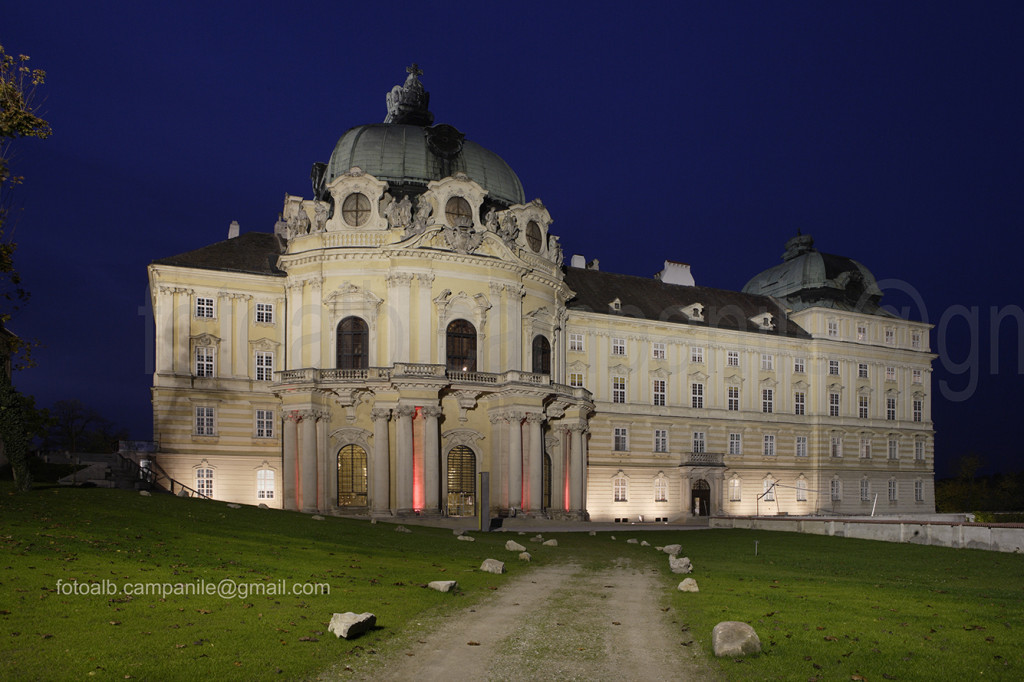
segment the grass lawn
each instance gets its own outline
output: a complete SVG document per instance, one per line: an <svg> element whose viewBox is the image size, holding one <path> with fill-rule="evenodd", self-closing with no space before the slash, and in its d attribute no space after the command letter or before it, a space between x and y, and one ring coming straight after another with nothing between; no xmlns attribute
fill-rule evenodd
<svg viewBox="0 0 1024 682"><path fill-rule="evenodd" d="M476 534L476 543L456 541L450 531L409 526L413 533L395 533L394 526L333 518L315 522L308 515L247 507L232 510L223 503L99 489L40 488L29 494L12 494L9 482L0 484L0 679L103 678L173 679L211 677L226 679L301 678L384 651L393 637L442 610L464 608L513 576L531 569L502 548L510 534ZM669 574L666 555L624 541L631 536L658 545L679 542L693 562L701 593L671 593L678 623L710 653L710 630L720 620L743 620L755 625L766 653L741 661L708 661L734 680L963 679L1022 679L1024 663L1018 640L1024 631L1024 556L759 531L649 532L625 527L615 533L557 535L559 548L528 544L537 564L567 558L594 568L621 556L662 566L666 590L672 590L682 577ZM314 594L251 594L241 599L215 595L124 595L123 586L151 583L216 585L227 579L240 586L329 584ZM378 616L378 629L353 641L339 640L326 631L331 612L371 611ZM476 570L488 556L506 561L510 573L500 577ZM457 579L460 592L446 595L421 587L430 580ZM68 594L70 585L102 592L114 584L115 594Z"/></svg>

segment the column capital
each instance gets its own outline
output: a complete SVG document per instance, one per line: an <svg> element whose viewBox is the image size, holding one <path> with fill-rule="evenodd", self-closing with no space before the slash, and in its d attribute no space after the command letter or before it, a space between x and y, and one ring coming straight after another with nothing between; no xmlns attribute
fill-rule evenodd
<svg viewBox="0 0 1024 682"><path fill-rule="evenodd" d="M426 406L421 409L421 413L428 418L438 418L443 414L443 410L439 407L435 406Z"/></svg>
<svg viewBox="0 0 1024 682"><path fill-rule="evenodd" d="M406 405L402 405L395 408L394 413L397 418L412 418L415 414L416 408L413 406Z"/></svg>
<svg viewBox="0 0 1024 682"><path fill-rule="evenodd" d="M541 423L545 420L545 416L543 413L535 412L527 412L525 416L526 421L532 424L537 423Z"/></svg>
<svg viewBox="0 0 1024 682"><path fill-rule="evenodd" d="M371 411L371 419L374 421L378 421L382 420L386 421L390 419L392 410L388 408L373 408Z"/></svg>

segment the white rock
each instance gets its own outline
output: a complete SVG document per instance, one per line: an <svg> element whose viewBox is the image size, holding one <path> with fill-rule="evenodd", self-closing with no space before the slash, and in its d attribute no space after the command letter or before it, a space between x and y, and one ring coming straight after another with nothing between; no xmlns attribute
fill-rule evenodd
<svg viewBox="0 0 1024 682"><path fill-rule="evenodd" d="M749 624L736 621L727 621L716 624L712 634L712 646L715 657L740 657L759 653L761 649L760 641L755 631Z"/></svg>
<svg viewBox="0 0 1024 682"><path fill-rule="evenodd" d="M456 536L461 536L463 535L465 531L461 529L453 529L453 534Z"/></svg>
<svg viewBox="0 0 1024 682"><path fill-rule="evenodd" d="M368 613L357 614L353 612L333 614L328 630L340 638L350 639L371 629L375 626L376 621L376 617L373 613Z"/></svg>
<svg viewBox="0 0 1024 682"><path fill-rule="evenodd" d="M140 490L139 492L141 496L151 496L151 494L149 491L145 490Z"/></svg>
<svg viewBox="0 0 1024 682"><path fill-rule="evenodd" d="M485 559L480 568L481 571L497 574L501 574L505 572L505 566L503 562L493 559Z"/></svg>
<svg viewBox="0 0 1024 682"><path fill-rule="evenodd" d="M240 509L241 505L233 503L229 503L228 502L227 507L233 509Z"/></svg>
<svg viewBox="0 0 1024 682"><path fill-rule="evenodd" d="M639 544L639 543L638 539L634 538L629 538L631 539L627 539L626 543L629 544Z"/></svg>
<svg viewBox="0 0 1024 682"><path fill-rule="evenodd" d="M465 535L459 535L456 540L470 542L474 542L475 538L471 536Z"/></svg>
<svg viewBox="0 0 1024 682"><path fill-rule="evenodd" d="M613 535L611 536L610 537L611 540L616 540L616 536Z"/></svg>
<svg viewBox="0 0 1024 682"><path fill-rule="evenodd" d="M524 552L519 553L518 558L522 561L530 562L532 558L529 552Z"/></svg>
<svg viewBox="0 0 1024 682"><path fill-rule="evenodd" d="M323 521L324 519L324 517L319 515L313 515L311 518L316 521Z"/></svg>
<svg viewBox="0 0 1024 682"><path fill-rule="evenodd" d="M650 542L649 544L646 540L640 542L640 545L644 547L648 547L650 546Z"/></svg>
<svg viewBox="0 0 1024 682"><path fill-rule="evenodd" d="M259 509L270 509L270 507L265 503L260 503L258 506Z"/></svg>
<svg viewBox="0 0 1024 682"><path fill-rule="evenodd" d="M671 544L673 545L668 545L662 548L662 551L667 554L674 556L678 555L682 549L681 545L677 544Z"/></svg>
<svg viewBox="0 0 1024 682"><path fill-rule="evenodd" d="M661 552L663 551L663 547L659 546L655 546L656 551Z"/></svg>
<svg viewBox="0 0 1024 682"><path fill-rule="evenodd" d="M688 574L692 572L692 566L688 557L680 558L670 555L669 560L670 569L672 573L681 574Z"/></svg>
<svg viewBox="0 0 1024 682"><path fill-rule="evenodd" d="M558 543L556 539L551 539L544 541L542 544L543 546L556 547L558 546Z"/></svg>
<svg viewBox="0 0 1024 682"><path fill-rule="evenodd" d="M678 586L678 590L685 592L700 592L696 581L692 578L685 578Z"/></svg>
<svg viewBox="0 0 1024 682"><path fill-rule="evenodd" d="M594 530L588 532L589 536L596 536L596 531L592 531Z"/></svg>
<svg viewBox="0 0 1024 682"><path fill-rule="evenodd" d="M521 552L526 550L526 547L520 544L513 540L508 540L505 545L505 549L509 551Z"/></svg>
<svg viewBox="0 0 1024 682"><path fill-rule="evenodd" d="M407 533L411 533L412 531L405 527L401 525L400 525L395 528L395 532Z"/></svg>
<svg viewBox="0 0 1024 682"><path fill-rule="evenodd" d="M446 581L433 581L428 584L428 588L443 592L451 592L457 588L457 582L453 580L448 580Z"/></svg>

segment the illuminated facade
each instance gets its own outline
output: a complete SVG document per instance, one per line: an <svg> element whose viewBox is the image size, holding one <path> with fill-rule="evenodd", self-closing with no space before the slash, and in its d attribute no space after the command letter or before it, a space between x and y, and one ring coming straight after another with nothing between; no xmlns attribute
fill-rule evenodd
<svg viewBox="0 0 1024 682"><path fill-rule="evenodd" d="M153 394L156 463L166 474L216 499L312 511L390 516L474 513L481 499L478 474L487 471L490 512L601 520L678 520L693 514L861 513L930 512L934 510L928 325L895 318L877 307L880 294L871 273L853 260L819 253L807 236L789 240L783 264L758 275L740 293L696 286L686 266L671 262L653 279L605 273L575 256L567 267L548 212L540 200L526 201L519 179L500 157L468 140L452 126L435 125L414 67L405 83L389 92L386 123L354 127L341 137L328 163L313 166L313 199L288 196L274 233L249 233L153 263L148 270L156 320L156 367Z"/></svg>

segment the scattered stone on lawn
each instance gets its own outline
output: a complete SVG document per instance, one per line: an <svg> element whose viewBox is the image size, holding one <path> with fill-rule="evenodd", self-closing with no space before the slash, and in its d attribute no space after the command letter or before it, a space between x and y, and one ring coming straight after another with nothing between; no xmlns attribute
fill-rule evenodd
<svg viewBox="0 0 1024 682"><path fill-rule="evenodd" d="M462 536L465 532L464 530L460 529L453 529L453 534L456 536Z"/></svg>
<svg viewBox="0 0 1024 682"><path fill-rule="evenodd" d="M505 567L504 563L495 559L485 559L480 568L481 571L497 574L501 574L505 572Z"/></svg>
<svg viewBox="0 0 1024 682"><path fill-rule="evenodd" d="M692 572L692 566L688 557L679 558L675 556L669 555L669 562L671 573L682 574L688 574Z"/></svg>
<svg viewBox="0 0 1024 682"><path fill-rule="evenodd" d="M594 530L588 532L589 536L596 536L596 531L592 531Z"/></svg>
<svg viewBox="0 0 1024 682"><path fill-rule="evenodd" d="M228 502L227 507L233 509L240 509L241 505L234 503L229 503Z"/></svg>
<svg viewBox="0 0 1024 682"><path fill-rule="evenodd" d="M611 540L616 540L616 536L613 535L611 536L610 537Z"/></svg>
<svg viewBox="0 0 1024 682"><path fill-rule="evenodd" d="M401 525L400 525L395 528L395 532L407 533L411 533L412 531L405 527Z"/></svg>
<svg viewBox="0 0 1024 682"><path fill-rule="evenodd" d="M712 635L712 644L714 655L718 657L740 657L759 653L761 649L760 641L753 627L746 623L735 621L719 622L714 628Z"/></svg>
<svg viewBox="0 0 1024 682"><path fill-rule="evenodd" d="M556 547L558 546L558 543L556 539L551 539L544 541L542 544L543 546Z"/></svg>
<svg viewBox="0 0 1024 682"><path fill-rule="evenodd" d="M518 534L520 536L524 536L526 533L523 531L519 531Z"/></svg>
<svg viewBox="0 0 1024 682"><path fill-rule="evenodd" d="M428 588L443 592L451 592L457 588L457 582L453 580L439 581L432 581L428 584Z"/></svg>
<svg viewBox="0 0 1024 682"><path fill-rule="evenodd" d="M509 551L521 552L526 550L526 547L520 544L513 540L508 540L505 544L505 549Z"/></svg>
<svg viewBox="0 0 1024 682"><path fill-rule="evenodd" d="M518 558L522 561L530 562L532 558L529 552L524 551L524 552L519 553Z"/></svg>
<svg viewBox="0 0 1024 682"><path fill-rule="evenodd" d="M371 519L370 522L371 525L376 525L377 523L377 519Z"/></svg>
<svg viewBox="0 0 1024 682"><path fill-rule="evenodd" d="M538 536L536 536L531 538L528 540L535 543L539 542L543 542L543 538Z"/></svg>
<svg viewBox="0 0 1024 682"><path fill-rule="evenodd" d="M323 516L319 515L314 515L310 518L312 518L312 520L321 521L325 520Z"/></svg>
<svg viewBox="0 0 1024 682"><path fill-rule="evenodd" d="M260 503L258 506L259 509L270 509L270 507L265 503Z"/></svg>
<svg viewBox="0 0 1024 682"><path fill-rule="evenodd" d="M329 628L329 632L336 634L336 637L350 639L372 629L375 625L376 621L376 616L370 612L359 614L352 612L334 613L330 622Z"/></svg>
<svg viewBox="0 0 1024 682"><path fill-rule="evenodd" d="M678 590L685 592L700 592L696 581L692 578L685 578L678 586Z"/></svg>
<svg viewBox="0 0 1024 682"><path fill-rule="evenodd" d="M639 544L639 543L638 539L634 538L630 538L625 542L628 544Z"/></svg>
<svg viewBox="0 0 1024 682"><path fill-rule="evenodd" d="M465 535L459 535L458 537L457 535L457 540L462 541L474 542L475 538L471 536Z"/></svg>
<svg viewBox="0 0 1024 682"><path fill-rule="evenodd" d="M661 552L662 552L664 548L660 546L655 546L656 551Z"/></svg>
<svg viewBox="0 0 1024 682"><path fill-rule="evenodd" d="M140 490L139 492L141 496L151 496L151 494L149 491L145 490Z"/></svg>
<svg viewBox="0 0 1024 682"><path fill-rule="evenodd" d="M650 543L645 540L640 542L640 545L644 547L649 547L650 545Z"/></svg>
<svg viewBox="0 0 1024 682"><path fill-rule="evenodd" d="M678 555L681 552L682 548L680 544L672 544L666 546L662 548L662 551L667 554L674 556Z"/></svg>

